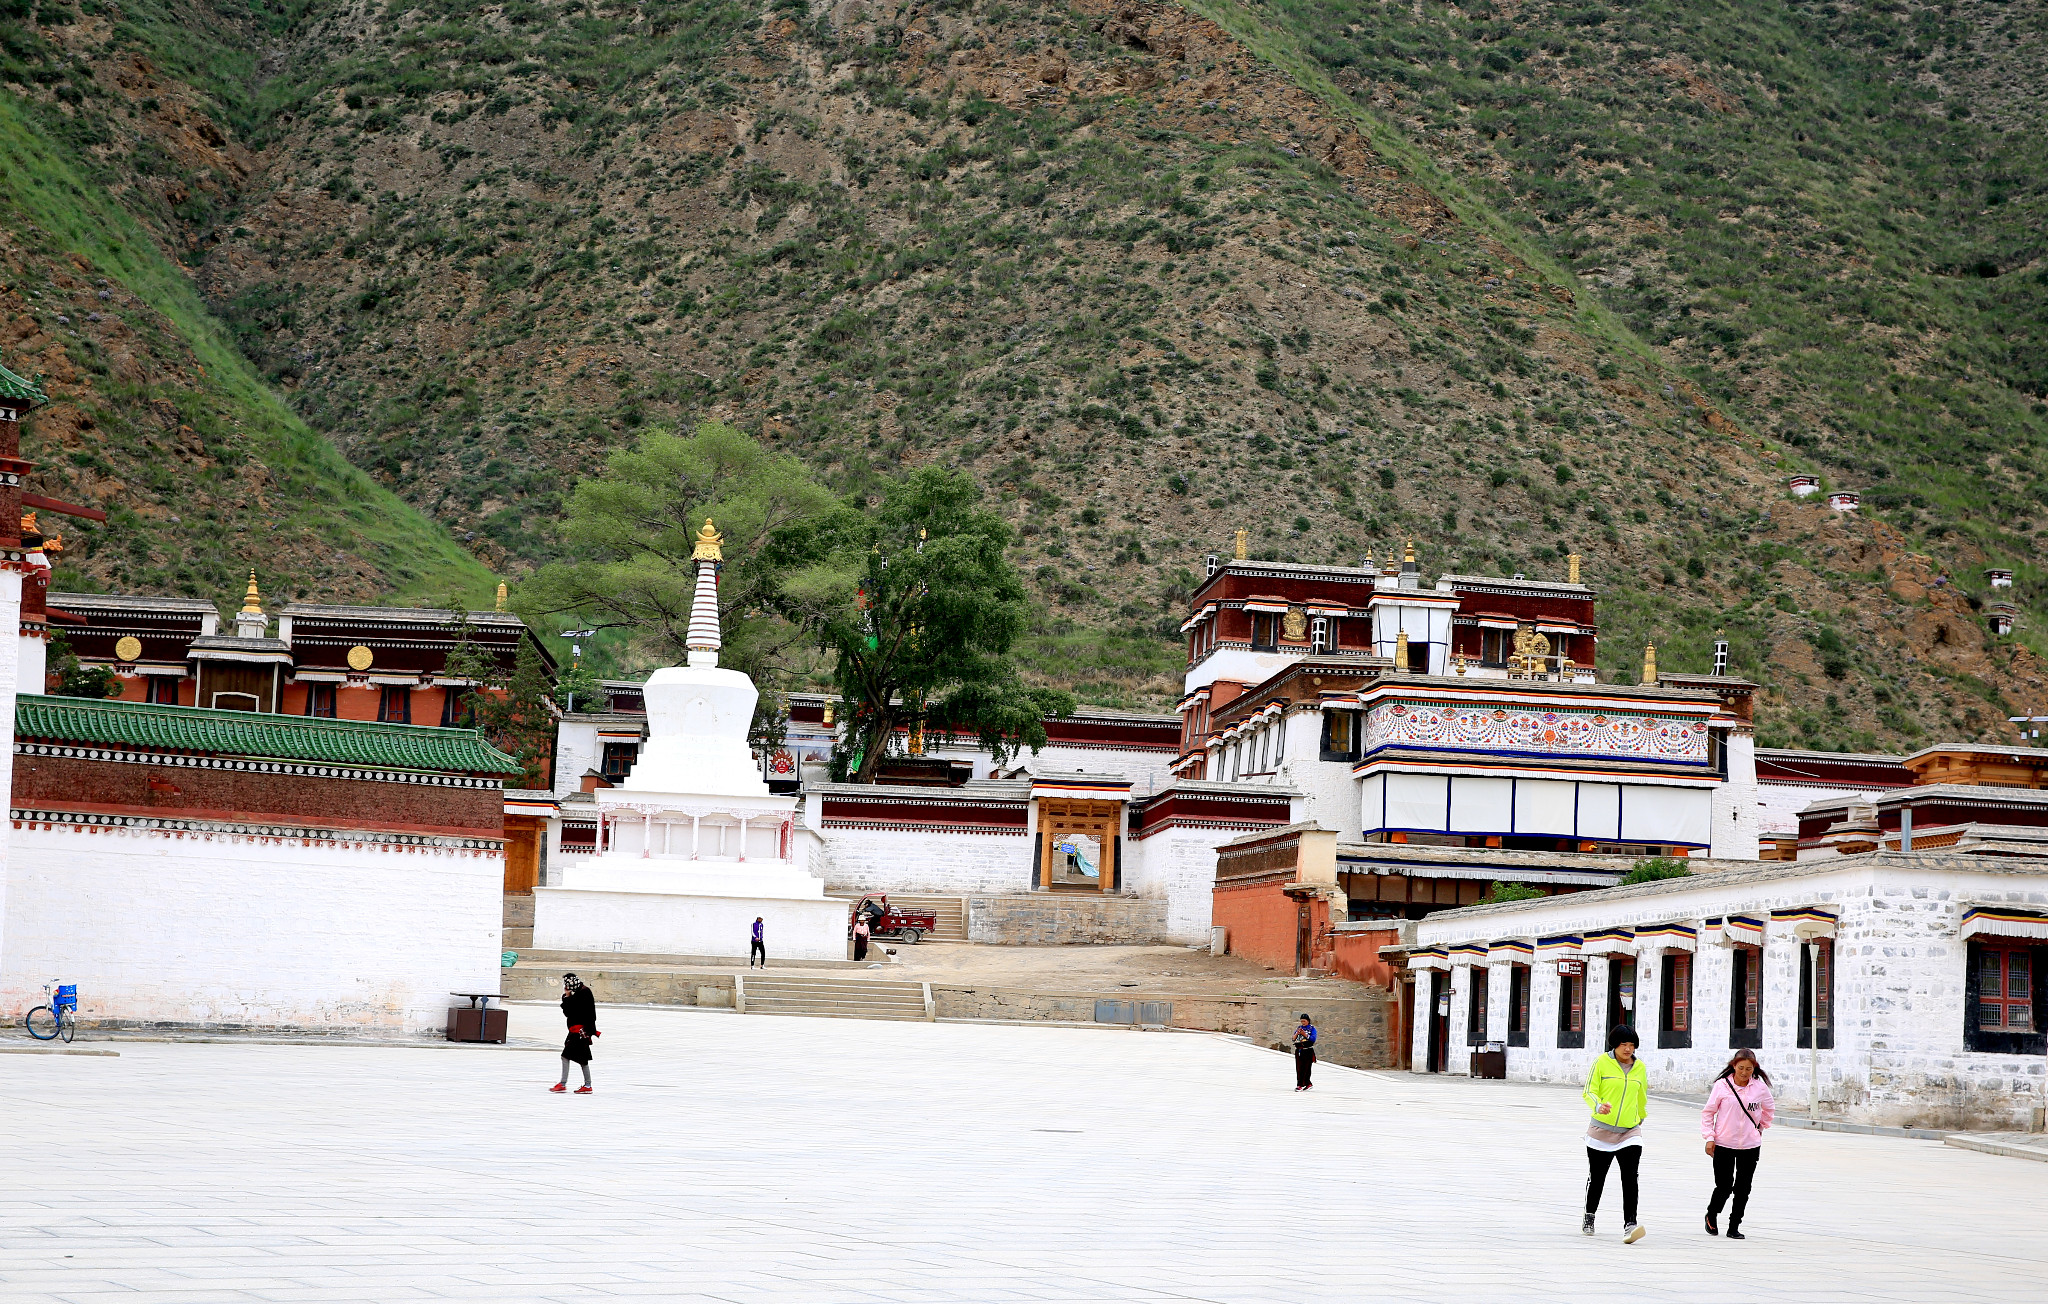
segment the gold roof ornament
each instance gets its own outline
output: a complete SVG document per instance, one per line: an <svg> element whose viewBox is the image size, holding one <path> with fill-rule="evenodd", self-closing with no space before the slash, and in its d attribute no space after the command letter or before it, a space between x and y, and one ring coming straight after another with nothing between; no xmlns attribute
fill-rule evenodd
<svg viewBox="0 0 2048 1304"><path fill-rule="evenodd" d="M349 667L358 672L368 671L374 660L374 652L366 645L357 645L350 648L346 655L346 661Z"/></svg>
<svg viewBox="0 0 2048 1304"><path fill-rule="evenodd" d="M1408 671L1410 663L1410 653L1408 635L1406 631L1397 631L1396 642L1394 656L1394 668L1399 671Z"/></svg>
<svg viewBox="0 0 2048 1304"><path fill-rule="evenodd" d="M495 598L495 610L501 613L505 611L508 597L508 588L507 583L501 580L497 586Z"/></svg>
<svg viewBox="0 0 2048 1304"><path fill-rule="evenodd" d="M1246 560L1248 556L1248 529L1241 528L1236 531L1235 540L1235 560Z"/></svg>
<svg viewBox="0 0 2048 1304"><path fill-rule="evenodd" d="M19 528L20 534L25 535L40 533L35 511L26 512L20 519Z"/></svg>
<svg viewBox="0 0 2048 1304"><path fill-rule="evenodd" d="M136 661L142 654L143 646L139 639L131 635L125 635L115 643L115 653L118 660L126 662Z"/></svg>
<svg viewBox="0 0 2048 1304"><path fill-rule="evenodd" d="M1406 540L1402 561L1404 568L1415 564L1416 560L1413 539Z"/></svg>
<svg viewBox="0 0 2048 1304"><path fill-rule="evenodd" d="M722 561L722 535L715 530L711 519L707 516L704 525L695 538L692 560L699 561Z"/></svg>
<svg viewBox="0 0 2048 1304"><path fill-rule="evenodd" d="M1568 554L1568 573L1567 582L1574 585L1581 584L1580 574L1581 556L1576 553Z"/></svg>
<svg viewBox="0 0 2048 1304"><path fill-rule="evenodd" d="M1658 672L1656 660L1656 650L1654 644L1646 644L1641 679L1641 683L1648 686L1655 686L1658 682Z"/></svg>
<svg viewBox="0 0 2048 1304"><path fill-rule="evenodd" d="M244 612L262 612L262 605L256 577L256 572L252 569L250 573L244 603L241 609Z"/></svg>

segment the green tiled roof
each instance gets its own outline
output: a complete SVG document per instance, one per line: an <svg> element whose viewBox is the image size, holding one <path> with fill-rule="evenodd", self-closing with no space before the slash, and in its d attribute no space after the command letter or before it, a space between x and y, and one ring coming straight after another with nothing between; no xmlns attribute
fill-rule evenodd
<svg viewBox="0 0 2048 1304"><path fill-rule="evenodd" d="M54 696L22 695L17 699L16 734L18 738L82 743L97 746L166 749L222 755L415 770L492 774L521 772L522 765L471 729L436 728Z"/></svg>
<svg viewBox="0 0 2048 1304"><path fill-rule="evenodd" d="M12 399L36 405L46 404L49 400L37 382L25 379L9 370L4 366L0 366L0 398Z"/></svg>

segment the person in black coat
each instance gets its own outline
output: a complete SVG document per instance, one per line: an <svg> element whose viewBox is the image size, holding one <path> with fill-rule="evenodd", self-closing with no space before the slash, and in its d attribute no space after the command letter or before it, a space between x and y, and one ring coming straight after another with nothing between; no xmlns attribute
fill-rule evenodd
<svg viewBox="0 0 2048 1304"><path fill-rule="evenodd" d="M566 1092L571 1063L581 1065L583 1084L573 1094L592 1094L590 1065L592 1041L601 1035L596 1026L594 994L574 973L564 974L564 990L561 1006L568 1028L561 1054L562 1064L562 1078L549 1090L556 1093Z"/></svg>

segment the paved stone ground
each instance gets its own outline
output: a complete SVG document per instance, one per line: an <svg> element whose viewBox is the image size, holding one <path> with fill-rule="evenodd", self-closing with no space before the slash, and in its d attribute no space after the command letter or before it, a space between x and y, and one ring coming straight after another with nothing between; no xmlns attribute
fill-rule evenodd
<svg viewBox="0 0 2048 1304"><path fill-rule="evenodd" d="M1328 1070L1313 1093L1295 1095L1285 1058L1221 1038L1189 1034L759 1018L692 1010L606 1009L594 1097L546 1095L557 1060L520 1050L123 1044L121 1058L9 1057L0 1072L10 1143L0 1150L0 1297L13 1304L67 1301L178 1302L647 1299L742 1304L886 1301L1449 1301L2038 1300L2048 1277L2048 1166L1903 1139L1787 1131L1770 1139L1744 1244L1699 1232L1708 1171L1692 1111L1672 1104L1654 1110L1645 1167L1647 1241L1623 1247L1613 1203L1592 1241L1576 1231L1584 1162L1576 1097L1552 1088ZM553 1033L553 1010L517 1009L514 1032Z"/></svg>

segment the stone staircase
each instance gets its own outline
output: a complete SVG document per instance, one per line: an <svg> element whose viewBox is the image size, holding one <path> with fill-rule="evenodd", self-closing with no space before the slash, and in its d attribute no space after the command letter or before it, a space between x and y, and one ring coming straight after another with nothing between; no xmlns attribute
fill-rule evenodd
<svg viewBox="0 0 2048 1304"><path fill-rule="evenodd" d="M966 921L966 899L958 896L916 895L888 893L891 905L909 911L931 912L936 918L936 928L922 940L928 941L957 942L963 943L968 940ZM831 889L829 895L856 901L863 893L842 889ZM896 939L876 939L890 945L901 945Z"/></svg>
<svg viewBox="0 0 2048 1304"><path fill-rule="evenodd" d="M749 973L739 976L736 994L739 1013L751 1015L796 1015L812 1017L894 1020L933 1020L934 1009L928 984L919 982L851 979Z"/></svg>

